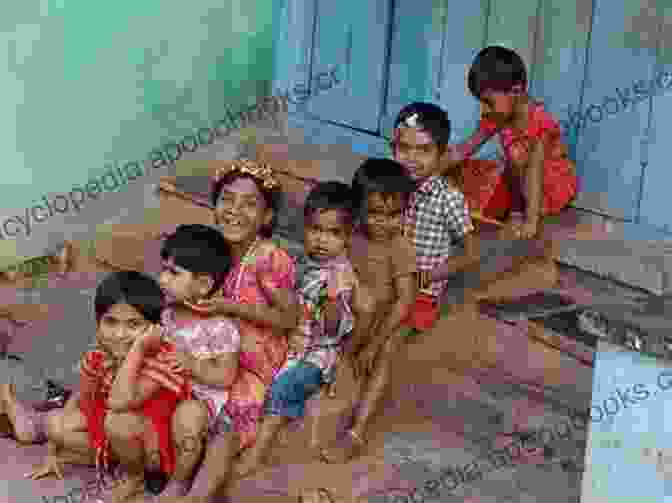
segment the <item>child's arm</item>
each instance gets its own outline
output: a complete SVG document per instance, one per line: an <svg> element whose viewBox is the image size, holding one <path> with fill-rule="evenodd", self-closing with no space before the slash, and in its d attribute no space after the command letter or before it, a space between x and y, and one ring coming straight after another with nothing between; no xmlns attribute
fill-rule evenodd
<svg viewBox="0 0 672 503"><path fill-rule="evenodd" d="M276 250L267 255L257 257L257 280L268 300L270 305L259 303L246 304L229 302L222 298L213 299L212 314L242 319L274 328L274 334L280 337L286 337L286 331L295 328L298 324L300 310L295 292L295 266L293 260L286 253Z"/></svg>
<svg viewBox="0 0 672 503"><path fill-rule="evenodd" d="M397 299L388 315L380 327L380 335L386 339L391 336L400 333L399 329L403 320L407 317L415 301L417 294L417 283L415 274L408 274L394 278L394 282Z"/></svg>
<svg viewBox="0 0 672 503"><path fill-rule="evenodd" d="M285 336L285 330L292 329L297 326L299 314L299 307L296 301L296 296L290 290L282 289L267 288L262 281L262 286L265 292L271 300L271 305L269 306L262 304L236 304L228 302L222 299L215 302L215 309L214 313L228 317L244 319L274 328L279 336Z"/></svg>
<svg viewBox="0 0 672 503"><path fill-rule="evenodd" d="M220 355L215 358L200 359L192 358L190 364L187 364L192 376L193 381L202 384L215 387L228 388L233 384L238 372L239 351Z"/></svg>
<svg viewBox="0 0 672 503"><path fill-rule="evenodd" d="M439 281L447 279L457 272L476 264L480 261L480 249L478 237L473 231L468 233L464 237L464 254L449 257L440 265L431 271L429 275L429 281Z"/></svg>
<svg viewBox="0 0 672 503"><path fill-rule="evenodd" d="M541 139L530 145L529 161L524 174L527 178L526 183L526 195L527 203L526 220L519 232L519 236L524 239L531 239L537 234L539 222L543 208L543 189L544 167L544 143Z"/></svg>
<svg viewBox="0 0 672 503"><path fill-rule="evenodd" d="M161 331L159 326L153 326L149 332L137 338L118 372L111 389L107 404L110 409L115 412L121 412L138 408L160 388L160 383L147 377L140 377L139 374L144 362L145 354L155 346L158 347L161 341Z"/></svg>
<svg viewBox="0 0 672 503"><path fill-rule="evenodd" d="M479 129L473 133L470 137L461 144L447 145L447 151L442 162L441 175L446 175L452 172L457 164L472 156L497 132L497 128L489 122L481 121Z"/></svg>

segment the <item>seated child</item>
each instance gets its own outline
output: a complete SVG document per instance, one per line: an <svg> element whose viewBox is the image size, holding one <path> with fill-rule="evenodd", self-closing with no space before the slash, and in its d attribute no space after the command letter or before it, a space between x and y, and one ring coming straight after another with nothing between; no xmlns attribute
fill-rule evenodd
<svg viewBox="0 0 672 503"><path fill-rule="evenodd" d="M533 101L527 93L527 74L524 62L515 51L499 46L490 46L480 51L474 60L468 74L468 86L471 94L481 102L481 120L479 130L463 144L451 149L450 160L455 163L471 156L493 135L498 134L507 161L500 176L494 178L480 195L478 204L483 211L493 217L524 215L523 224L515 226L517 236L528 239L537 236L541 217L558 213L570 203L577 193L577 179L574 162L567 158L567 149L562 140L559 122L544 108L543 103Z"/></svg>
<svg viewBox="0 0 672 503"><path fill-rule="evenodd" d="M233 458L249 442L257 424L250 424L250 410L263 407L263 387L256 376L239 367L241 340L237 324L225 317L212 315L202 310L199 304L207 300L220 289L231 267L232 261L229 247L218 230L202 224L179 225L175 232L166 238L161 249L162 267L160 283L167 298L167 306L163 313L162 320L177 348L176 361L191 374L193 399L181 403L175 412L172 425L177 454L176 468L170 481L159 497L163 501L177 498L192 497L207 501L213 486L225 482L216 480L203 469L196 471L205 449L205 457L217 456L221 465L230 466Z"/></svg>
<svg viewBox="0 0 672 503"><path fill-rule="evenodd" d="M358 448L364 446L364 436L367 425L381 399L389 377L391 359L398 349L400 341L401 326L406 323L417 294L416 277L417 269L415 251L411 243L401 235L401 216L409 195L415 191L415 184L406 174L402 166L393 160L385 159L367 159L357 171L352 182L352 188L358 220L358 225L353 236L350 255L360 287L364 287L374 300L376 316L366 341L352 341L358 376L368 376L364 383L363 396L356 411L354 423L345 436L326 449L322 449L322 458L328 462L346 462L354 456Z"/></svg>
<svg viewBox="0 0 672 503"><path fill-rule="evenodd" d="M404 107L397 117L391 146L395 160L405 167L408 174L416 183L416 190L412 193L402 216L402 232L414 245L417 262L419 293L411 313L411 333L428 330L434 325L439 316L439 300L450 283L448 279L457 272L478 263L480 259L470 213L463 193L453 180L442 175L441 160L446 151L450 134L450 122L446 113L436 105L425 103L413 103Z"/></svg>
<svg viewBox="0 0 672 503"><path fill-rule="evenodd" d="M351 307L352 290L355 282L354 273L346 252L351 237L353 220L353 205L350 187L340 182L317 183L307 197L304 210L305 222L304 247L307 263L303 277L298 278L298 294L302 312L299 325L290 335L290 351L286 362L277 375L271 387L265 406L265 416L262 422L257 442L244 456L236 470L241 475L251 473L263 462L279 431L293 419L304 417L306 401L321 389L322 384L334 383L337 362L343 352L346 339L353 329L353 315Z"/></svg>
<svg viewBox="0 0 672 503"><path fill-rule="evenodd" d="M111 460L124 461L125 455L105 428L112 417L140 409L139 418L143 426L134 440L143 459L156 458L165 473L173 471L175 461L170 432L170 420L178 402L191 394L186 373L173 365L170 356L174 350L172 344L162 341L160 323L163 295L156 281L136 271L113 272L98 285L95 297L95 314L97 323L96 348L84 354L81 360L81 383L79 393L72 396L63 409L40 414L30 410L17 401L11 385L0 385L2 403L18 439L28 443L48 441L48 454L44 465L28 475L34 479L54 474L62 478L61 463L96 465L100 473L109 468ZM126 481L114 487L113 496L118 502L144 490L143 464L141 471L129 473Z"/></svg>

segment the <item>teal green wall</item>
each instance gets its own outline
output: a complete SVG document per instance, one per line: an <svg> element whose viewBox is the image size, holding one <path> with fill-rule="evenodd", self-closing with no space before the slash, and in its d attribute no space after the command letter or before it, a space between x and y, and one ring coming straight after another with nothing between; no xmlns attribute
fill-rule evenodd
<svg viewBox="0 0 672 503"><path fill-rule="evenodd" d="M0 59L1 104L0 125L3 141L3 178L0 190L3 210L24 209L47 193L64 192L104 172L106 163L145 159L150 151L168 141L180 140L184 135L224 117L225 105L235 113L245 103L269 92L273 71L273 0L203 0L191 3L163 0L96 2L85 0L23 0L6 9L0 18L1 45L7 48Z"/></svg>

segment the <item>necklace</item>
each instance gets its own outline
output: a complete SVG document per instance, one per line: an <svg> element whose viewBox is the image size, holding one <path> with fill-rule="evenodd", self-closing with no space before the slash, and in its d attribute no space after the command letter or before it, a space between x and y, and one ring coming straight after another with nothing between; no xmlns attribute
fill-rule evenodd
<svg viewBox="0 0 672 503"><path fill-rule="evenodd" d="M241 259L239 267L237 276L234 284L233 293L233 298L236 303L241 303L240 294L240 288L245 270L246 265L251 262L253 257L256 252L261 239L258 236L251 244L246 252Z"/></svg>

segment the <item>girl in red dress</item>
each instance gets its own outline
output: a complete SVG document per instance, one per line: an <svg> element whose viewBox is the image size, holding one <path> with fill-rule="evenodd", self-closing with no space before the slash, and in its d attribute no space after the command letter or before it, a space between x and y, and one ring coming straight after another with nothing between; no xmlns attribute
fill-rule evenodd
<svg viewBox="0 0 672 503"><path fill-rule="evenodd" d="M111 274L98 285L95 298L95 310L97 325L95 348L82 355L80 366L81 372L80 389L62 409L45 413L36 413L17 400L11 386L7 384L0 385L0 399L18 440L27 443L48 442L48 453L44 464L28 476L35 479L53 474L62 479L61 463L96 465L100 476L108 470L112 462L123 461L128 448L109 433L109 418L137 411L143 426L142 432L134 441L143 450L145 463L155 459L157 466L146 467L171 474L175 465L175 455L171 435L171 418L179 401L191 395L187 373L174 364L174 347L162 337L163 331L159 324L163 305L163 296L157 281L136 271L124 271ZM114 501L120 501L144 491L144 462L137 474L129 470L125 480L113 488Z"/></svg>
<svg viewBox="0 0 672 503"><path fill-rule="evenodd" d="M577 192L577 179L574 162L567 158L567 147L562 141L559 123L544 107L542 103L533 101L527 93L527 75L525 65L518 54L504 47L490 46L480 51L469 70L468 85L470 92L481 102L481 119L478 131L464 143L452 148L449 163L451 170L455 162L463 162L465 192L473 209L479 209L485 217L504 218L520 213L525 215L522 224L516 226L516 234L524 239L537 236L541 217L558 213L573 200ZM471 156L496 133L505 154L505 162L470 160Z"/></svg>

